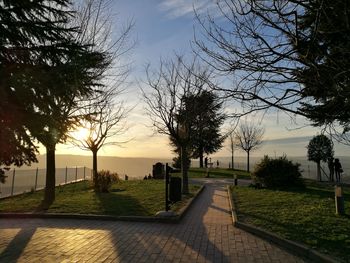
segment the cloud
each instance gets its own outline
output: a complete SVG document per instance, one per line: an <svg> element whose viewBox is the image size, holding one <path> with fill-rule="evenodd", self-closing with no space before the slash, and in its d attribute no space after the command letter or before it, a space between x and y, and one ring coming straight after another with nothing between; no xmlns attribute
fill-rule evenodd
<svg viewBox="0 0 350 263"><path fill-rule="evenodd" d="M307 144L310 140L313 137L311 136L302 136L300 137L295 137L285 138L273 139L265 140L264 143L271 144L292 144L303 143Z"/></svg>
<svg viewBox="0 0 350 263"><path fill-rule="evenodd" d="M158 6L158 8L162 11L166 12L169 17L169 18L173 19L186 16L192 16L194 13L194 8L199 14L204 13L213 8L215 8L215 1L209 0L191 0L193 1L185 0L163 0Z"/></svg>

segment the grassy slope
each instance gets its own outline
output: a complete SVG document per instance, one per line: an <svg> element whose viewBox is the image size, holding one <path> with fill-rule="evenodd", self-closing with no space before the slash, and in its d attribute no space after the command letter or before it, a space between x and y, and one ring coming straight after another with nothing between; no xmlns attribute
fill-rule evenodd
<svg viewBox="0 0 350 263"><path fill-rule="evenodd" d="M339 216L335 215L334 190L332 186L320 185L316 183L308 182L306 189L297 189L293 191L276 191L264 189L256 190L252 188L244 187L240 187L234 188L233 193L237 209L239 219L244 222L252 224L268 230L288 239L304 243L323 252L345 259L350 255L350 187L344 188L345 206L346 216Z"/></svg>
<svg viewBox="0 0 350 263"><path fill-rule="evenodd" d="M164 181L160 180L152 180L138 181L122 181L113 185L110 193L96 193L92 190L91 183L86 181L84 182L62 186L56 188L56 200L47 212L68 213L95 214L100 214L120 216L122 215L145 216L149 216L154 215L157 211L164 210ZM31 212L35 210L43 196L43 191L30 193L8 199L0 200L0 212ZM192 197L194 192L199 189L199 186L190 185L191 194L185 197L187 198ZM183 203L180 202L171 208L176 211Z"/></svg>

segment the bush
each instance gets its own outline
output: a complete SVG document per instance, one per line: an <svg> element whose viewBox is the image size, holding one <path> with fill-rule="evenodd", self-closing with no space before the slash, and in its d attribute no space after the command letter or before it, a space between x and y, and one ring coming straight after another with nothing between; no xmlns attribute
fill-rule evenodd
<svg viewBox="0 0 350 263"><path fill-rule="evenodd" d="M5 183L5 178L6 178L3 170L1 168L0 171L0 183L4 183L3 184Z"/></svg>
<svg viewBox="0 0 350 263"><path fill-rule="evenodd" d="M96 192L109 192L110 189L113 183L117 182L120 180L118 174L116 173L111 173L110 171L106 170L102 170L98 172L97 175L95 183L94 188Z"/></svg>
<svg viewBox="0 0 350 263"><path fill-rule="evenodd" d="M252 174L252 178L256 185L261 185L268 188L285 188L297 186L302 186L303 182L301 178L300 164L288 160L286 156L281 157L276 159L269 158L268 156L264 156L264 158L256 165L254 170Z"/></svg>
<svg viewBox="0 0 350 263"><path fill-rule="evenodd" d="M9 170L9 168L7 167L3 168L0 168L0 183L3 183L4 184L6 180L7 175L6 177L5 175L5 170Z"/></svg>

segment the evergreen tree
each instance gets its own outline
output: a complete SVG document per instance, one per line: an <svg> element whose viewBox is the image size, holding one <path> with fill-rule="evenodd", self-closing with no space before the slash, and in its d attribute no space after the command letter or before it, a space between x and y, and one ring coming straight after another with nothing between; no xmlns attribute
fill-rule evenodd
<svg viewBox="0 0 350 263"><path fill-rule="evenodd" d="M349 24L350 14L350 5L348 1L317 0L309 2L304 14L300 16L298 23L299 31L296 48L299 54L298 59L305 65L301 70L296 73L298 79L305 87L303 91L303 96L315 98L312 103L303 103L302 109L313 122L318 126L331 124L336 121L340 123L346 130L350 128L350 91L349 87L350 83L350 44L350 28Z"/></svg>
<svg viewBox="0 0 350 263"><path fill-rule="evenodd" d="M54 94L47 97L40 108L32 108L32 114L30 120L26 125L34 137L46 147L46 181L45 194L43 204L43 208L48 208L55 198L55 149L57 144L65 142L67 138L67 133L80 123L80 119L85 118L79 111L79 102L86 97L91 95L93 87L99 85L100 72L106 67L106 58L105 54L91 51L86 46L77 47L72 47L71 52L67 53L66 60L56 62L51 69L52 74L48 74L45 84L48 90L55 89L66 88L63 94Z"/></svg>
<svg viewBox="0 0 350 263"><path fill-rule="evenodd" d="M69 0L55 0L50 2L42 0L34 1L27 0L19 1L3 0L0 4L0 41L1 45L0 54L0 94L2 101L0 105L0 165L8 165L13 164L18 166L36 161L36 148L32 141L32 137L24 125L28 120L33 108L41 108L47 97L62 92L62 87L51 90L42 86L52 62L64 57L70 43L69 32L74 30L63 26L72 15L65 10L69 4Z"/></svg>
<svg viewBox="0 0 350 263"><path fill-rule="evenodd" d="M189 154L188 154L186 163L190 165L190 158L199 158L200 163L200 167L203 167L204 154L210 154L215 152L221 148L225 137L220 134L220 128L226 116L221 112L222 104L215 95L214 93L205 90L201 90L196 93L193 92L182 97L182 107L177 114L177 120L186 119L188 131L190 135L188 149ZM179 155L177 159L181 159L181 154L180 147L174 138L170 136L170 140L171 144L174 148L174 152Z"/></svg>
<svg viewBox="0 0 350 263"><path fill-rule="evenodd" d="M64 141L67 131L77 120L78 116L73 116L74 109L80 99L91 94L94 86L99 85L99 78L103 69L108 62L105 54L93 51L89 43L80 42L78 37L79 32L74 28L70 26L73 18L69 1L65 0L45 1L3 1L1 5L0 17L2 26L0 29L1 33L2 49L0 55L2 59L0 91L5 102L0 109L2 119L8 117L12 111L19 116L7 125L7 133L13 140L18 149L23 149L19 164L34 161L35 148L32 142L32 136L41 142L47 149L47 165L45 194L43 202L43 208L47 208L53 201L55 197L55 147L58 142ZM1 143L8 138L0 137Z"/></svg>
<svg viewBox="0 0 350 263"><path fill-rule="evenodd" d="M191 159L189 154L187 154L182 160L181 150L181 146L177 144L177 140L174 137L170 136L169 135L170 144L173 148L173 152L177 155L172 159L173 161L173 166L176 168L181 169L181 161L184 160L185 160L185 166L189 168L191 165ZM191 147L189 146L188 146L189 148ZM190 146L190 143L189 144Z"/></svg>
<svg viewBox="0 0 350 263"><path fill-rule="evenodd" d="M203 166L204 154L210 154L214 153L220 149L225 139L225 137L221 135L220 128L224 121L225 115L221 112L222 104L214 93L202 89L198 94L192 94L184 99L187 111L193 116L192 121L192 134L191 145L192 151L191 158L199 158L199 162L201 169Z"/></svg>

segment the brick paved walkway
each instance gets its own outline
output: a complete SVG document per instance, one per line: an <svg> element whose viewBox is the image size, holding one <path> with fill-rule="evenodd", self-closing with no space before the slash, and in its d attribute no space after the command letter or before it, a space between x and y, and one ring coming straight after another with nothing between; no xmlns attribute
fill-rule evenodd
<svg viewBox="0 0 350 263"><path fill-rule="evenodd" d="M40 219L0 219L0 262L303 262L302 260L266 242L232 226L226 189L222 184L210 183L206 188L184 219L178 224L119 222L88 220Z"/></svg>

